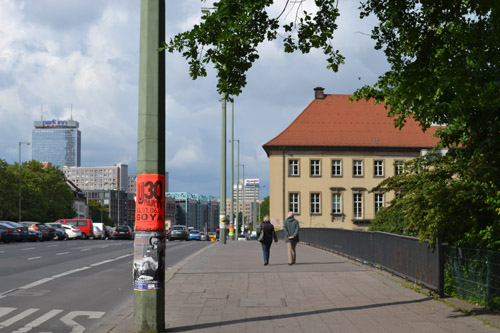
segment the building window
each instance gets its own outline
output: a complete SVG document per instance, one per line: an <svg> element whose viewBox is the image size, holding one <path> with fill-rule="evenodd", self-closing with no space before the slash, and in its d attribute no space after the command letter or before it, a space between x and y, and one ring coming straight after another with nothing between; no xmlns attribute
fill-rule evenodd
<svg viewBox="0 0 500 333"><path fill-rule="evenodd" d="M384 208L384 195L381 193L375 193L374 195L374 199L375 213L377 213L383 206Z"/></svg>
<svg viewBox="0 0 500 333"><path fill-rule="evenodd" d="M342 161L340 160L332 160L332 176L335 177L341 177L342 175Z"/></svg>
<svg viewBox="0 0 500 333"><path fill-rule="evenodd" d="M311 160L310 161L310 176L316 176L314 177L321 176L321 161L318 159L313 159Z"/></svg>
<svg viewBox="0 0 500 333"><path fill-rule="evenodd" d="M404 161L395 161L394 165L395 167L395 175L398 175L403 173Z"/></svg>
<svg viewBox="0 0 500 333"><path fill-rule="evenodd" d="M374 176L377 177L382 177L384 176L383 167L383 160L375 160L374 163Z"/></svg>
<svg viewBox="0 0 500 333"><path fill-rule="evenodd" d="M362 219L363 217L363 210L362 208L363 204L363 200L362 193L354 193L353 198L354 214L354 218L357 219Z"/></svg>
<svg viewBox="0 0 500 333"><path fill-rule="evenodd" d="M353 176L363 176L363 161L361 160L353 160Z"/></svg>
<svg viewBox="0 0 500 333"><path fill-rule="evenodd" d="M332 213L335 214L342 214L342 200L341 193L332 193Z"/></svg>
<svg viewBox="0 0 500 333"><path fill-rule="evenodd" d="M289 193L289 211L291 211L295 214L299 214L300 198L300 197L299 193Z"/></svg>
<svg viewBox="0 0 500 333"><path fill-rule="evenodd" d="M311 214L321 214L321 197L320 193L311 193L310 196L310 210Z"/></svg>
<svg viewBox="0 0 500 333"><path fill-rule="evenodd" d="M299 176L299 160L297 159L290 159L289 162L289 176Z"/></svg>

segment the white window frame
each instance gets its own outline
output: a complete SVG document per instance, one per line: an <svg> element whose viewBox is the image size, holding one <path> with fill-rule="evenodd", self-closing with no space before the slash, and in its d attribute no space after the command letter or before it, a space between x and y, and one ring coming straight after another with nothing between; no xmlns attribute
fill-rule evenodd
<svg viewBox="0 0 500 333"><path fill-rule="evenodd" d="M321 213L321 193L317 192L314 192L310 193L310 211L311 215L320 215Z"/></svg>
<svg viewBox="0 0 500 333"><path fill-rule="evenodd" d="M353 177L362 177L363 175L363 160L353 160Z"/></svg>
<svg viewBox="0 0 500 333"><path fill-rule="evenodd" d="M342 160L340 159L332 159L331 168L332 166L332 171L331 173L332 177L342 177ZM338 174L337 172L338 170Z"/></svg>
<svg viewBox="0 0 500 333"><path fill-rule="evenodd" d="M332 193L332 212L334 215L338 214L342 214L342 194L337 192L336 193Z"/></svg>
<svg viewBox="0 0 500 333"><path fill-rule="evenodd" d="M374 177L384 177L384 161L382 160L374 160Z"/></svg>
<svg viewBox="0 0 500 333"><path fill-rule="evenodd" d="M382 193L374 193L374 201L375 213L377 213L380 209L384 207L385 203L384 202L384 194Z"/></svg>
<svg viewBox="0 0 500 333"><path fill-rule="evenodd" d="M298 159L289 159L288 162L288 176L297 177L295 176L300 176L300 164Z"/></svg>
<svg viewBox="0 0 500 333"><path fill-rule="evenodd" d="M320 177L321 175L321 159L310 159L310 176L313 177Z"/></svg>
<svg viewBox="0 0 500 333"><path fill-rule="evenodd" d="M353 193L353 218L356 219L362 219L363 217L363 193Z"/></svg>
<svg viewBox="0 0 500 333"><path fill-rule="evenodd" d="M289 192L289 211L291 211L295 214L300 214L300 193L298 192Z"/></svg>
<svg viewBox="0 0 500 333"><path fill-rule="evenodd" d="M394 168L395 166L394 173L396 175L398 175L403 173L404 171L404 161L402 160L396 160L394 163Z"/></svg>

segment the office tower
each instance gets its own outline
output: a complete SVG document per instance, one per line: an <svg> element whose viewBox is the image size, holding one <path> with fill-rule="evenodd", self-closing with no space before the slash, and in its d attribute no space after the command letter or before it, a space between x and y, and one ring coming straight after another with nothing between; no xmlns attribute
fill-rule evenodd
<svg viewBox="0 0 500 333"><path fill-rule="evenodd" d="M32 131L32 159L42 162L47 162L61 167L66 166L73 167L81 165L81 133L79 129L79 122L71 120L45 120L43 121L34 121L34 128Z"/></svg>

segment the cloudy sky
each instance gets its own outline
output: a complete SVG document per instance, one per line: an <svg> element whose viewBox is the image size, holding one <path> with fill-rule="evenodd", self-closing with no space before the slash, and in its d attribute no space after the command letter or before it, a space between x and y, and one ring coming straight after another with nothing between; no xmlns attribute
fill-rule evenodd
<svg viewBox="0 0 500 333"><path fill-rule="evenodd" d="M30 141L33 121L42 119L73 119L79 122L82 135L82 166L102 166L123 162L129 165L129 172L136 172L137 146L139 27L140 0L0 0L0 158L12 163L18 161L18 141ZM357 1L339 0L341 15L334 43L347 60L338 73L327 71L324 56L318 51L307 54L284 54L281 39L261 46L259 59L248 74L248 85L235 101L235 139L240 140L240 163L245 165L245 178L258 178L265 187L269 182L268 159L262 146L286 128L313 99L315 86L325 87L325 93L349 94L364 84L372 84L388 67L382 52L373 50L374 43L367 35L374 24L374 18L360 20ZM167 157L166 164L170 177L170 191L196 193L220 196L220 138L221 110L214 72L210 70L208 77L192 81L185 60L177 54L167 54ZM200 7L210 6L213 1L187 0L178 1L166 0L167 10L166 39L200 21ZM278 16L286 0L278 0L270 10L271 16ZM22 161L31 159L30 147L23 146ZM228 104L228 139L230 139L231 105ZM228 143L228 190L230 185L230 147ZM261 199L268 194L268 188L263 187ZM307 8L313 8L313 0L304 3Z"/></svg>

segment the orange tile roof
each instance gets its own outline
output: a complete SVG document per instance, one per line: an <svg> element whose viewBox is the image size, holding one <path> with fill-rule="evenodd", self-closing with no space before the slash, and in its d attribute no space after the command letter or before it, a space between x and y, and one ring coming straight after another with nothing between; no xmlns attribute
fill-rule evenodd
<svg viewBox="0 0 500 333"><path fill-rule="evenodd" d="M438 140L433 135L439 127L433 126L424 133L415 120L409 119L401 130L394 128L393 119L387 116L387 111L382 104L375 105L365 100L349 102L350 95L341 95L325 94L325 99L316 99L281 133L263 146L266 151L274 146L302 146L341 147L426 148L433 148Z"/></svg>

